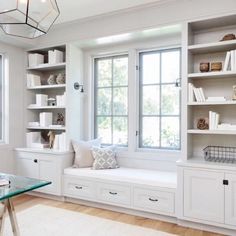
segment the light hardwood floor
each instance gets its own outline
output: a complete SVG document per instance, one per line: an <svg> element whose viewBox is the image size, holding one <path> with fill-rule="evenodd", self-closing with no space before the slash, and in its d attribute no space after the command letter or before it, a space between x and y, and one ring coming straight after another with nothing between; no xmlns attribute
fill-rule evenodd
<svg viewBox="0 0 236 236"><path fill-rule="evenodd" d="M181 236L220 236L220 234L216 234L199 230L195 230L190 228L182 227L175 224L154 220L149 219L141 217L129 215L125 214L102 209L85 206L80 205L71 203L63 202L42 198L32 196L28 195L24 195L16 198L14 200L16 211L20 211L30 207L38 204L42 204L56 207L66 209L73 211L78 211L78 212L95 216L125 223L129 224L136 225L153 229Z"/></svg>

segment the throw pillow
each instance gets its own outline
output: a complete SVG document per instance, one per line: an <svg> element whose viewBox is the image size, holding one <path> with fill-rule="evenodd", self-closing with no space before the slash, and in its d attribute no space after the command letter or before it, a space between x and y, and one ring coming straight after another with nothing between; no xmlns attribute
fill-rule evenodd
<svg viewBox="0 0 236 236"><path fill-rule="evenodd" d="M94 147L90 150L92 150L92 154L94 158L94 161L92 169L98 170L99 169L112 169L117 168L119 167L116 160L116 155L114 150L114 146L111 147L103 148Z"/></svg>
<svg viewBox="0 0 236 236"><path fill-rule="evenodd" d="M76 142L78 141L72 141L72 145L74 149L75 152L74 167L81 168L92 167L94 160L93 155L92 157L91 149L93 146L98 147L100 147L101 143L101 139L99 138L97 139L92 140L85 142L87 141L82 141Z"/></svg>

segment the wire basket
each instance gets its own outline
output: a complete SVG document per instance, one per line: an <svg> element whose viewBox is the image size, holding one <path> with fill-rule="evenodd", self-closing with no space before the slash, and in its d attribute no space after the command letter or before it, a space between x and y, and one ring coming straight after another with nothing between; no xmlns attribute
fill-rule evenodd
<svg viewBox="0 0 236 236"><path fill-rule="evenodd" d="M204 159L207 161L217 162L226 163L236 163L236 147L232 147L214 146L207 146L207 147L203 149L204 153Z"/></svg>

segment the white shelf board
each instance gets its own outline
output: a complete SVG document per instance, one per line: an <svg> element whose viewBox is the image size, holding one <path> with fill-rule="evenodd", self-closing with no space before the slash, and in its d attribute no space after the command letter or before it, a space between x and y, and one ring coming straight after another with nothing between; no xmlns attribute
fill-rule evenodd
<svg viewBox="0 0 236 236"><path fill-rule="evenodd" d="M27 127L27 129L32 130L58 130L61 131L59 130L64 131L66 130L66 127L42 127L38 126L40 127Z"/></svg>
<svg viewBox="0 0 236 236"><path fill-rule="evenodd" d="M37 70L46 71L51 70L64 69L66 65L66 63L64 62L62 63L54 64L44 63L46 64L41 64L37 66L33 67L28 67L27 70Z"/></svg>
<svg viewBox="0 0 236 236"><path fill-rule="evenodd" d="M32 105L28 106L28 109L31 110L46 109L65 109L65 106L30 106Z"/></svg>
<svg viewBox="0 0 236 236"><path fill-rule="evenodd" d="M74 152L69 150L67 151L57 150L46 148L42 149L36 148L16 148L15 151L33 152L34 153L44 153L58 155L58 154L60 155L69 153L73 153Z"/></svg>
<svg viewBox="0 0 236 236"><path fill-rule="evenodd" d="M236 130L201 130L195 129L191 129L187 131L190 134L215 134L230 135L236 135Z"/></svg>
<svg viewBox="0 0 236 236"><path fill-rule="evenodd" d="M236 79L236 71L221 71L219 72L210 72L196 73L192 73L188 74L188 78L193 79L200 79L215 78L213 79L218 78L231 78L235 77Z"/></svg>
<svg viewBox="0 0 236 236"><path fill-rule="evenodd" d="M44 85L31 87L26 88L29 90L33 90L46 89L52 89L61 88L65 88L66 86L66 84L57 84L55 85Z"/></svg>
<svg viewBox="0 0 236 236"><path fill-rule="evenodd" d="M188 102L188 105L191 106L199 106L204 105L202 106L209 105L236 105L236 101L221 101L211 102L213 101L209 102L208 101L204 102Z"/></svg>
<svg viewBox="0 0 236 236"><path fill-rule="evenodd" d="M235 50L236 46L236 40L230 40L228 41L217 42L211 43L202 44L192 45L188 46L188 50L194 54L212 53L216 52L220 52L225 51L225 52L231 50Z"/></svg>

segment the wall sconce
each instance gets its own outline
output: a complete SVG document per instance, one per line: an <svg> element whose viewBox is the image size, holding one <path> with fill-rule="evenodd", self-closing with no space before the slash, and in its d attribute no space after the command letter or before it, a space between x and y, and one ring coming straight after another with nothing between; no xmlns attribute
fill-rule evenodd
<svg viewBox="0 0 236 236"><path fill-rule="evenodd" d="M84 85L82 84L77 83L79 82L75 82L74 85L74 89L77 90L78 90L82 93L84 93Z"/></svg>
<svg viewBox="0 0 236 236"><path fill-rule="evenodd" d="M181 78L177 78L175 82L175 87L176 87L180 88L181 86Z"/></svg>

